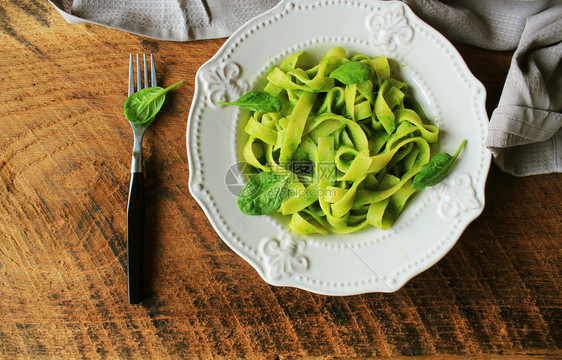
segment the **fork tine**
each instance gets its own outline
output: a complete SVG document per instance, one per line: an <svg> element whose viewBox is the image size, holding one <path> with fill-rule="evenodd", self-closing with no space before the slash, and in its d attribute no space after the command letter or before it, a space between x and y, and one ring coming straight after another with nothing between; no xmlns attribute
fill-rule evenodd
<svg viewBox="0 0 562 360"><path fill-rule="evenodd" d="M143 80L141 76L141 67L139 54L137 52L136 57L136 75L137 79L136 84L136 91L139 91L143 88L147 88L149 87L148 76L148 67L146 54L143 54L143 58L144 72L143 76L144 78L144 87L143 86ZM131 96L135 91L135 87L133 54L131 52L129 59L129 82L128 95ZM154 59L153 54L150 54L150 59L151 87L156 87L157 85L156 73Z"/></svg>
<svg viewBox="0 0 562 360"><path fill-rule="evenodd" d="M128 96L131 96L134 92L134 79L133 60L133 56L134 55L130 54L129 63L129 75L128 92Z"/></svg>
<svg viewBox="0 0 562 360"><path fill-rule="evenodd" d="M148 88L148 74L147 63L146 54L143 54L144 66L144 88Z"/></svg>
<svg viewBox="0 0 562 360"><path fill-rule="evenodd" d="M156 75L156 71L154 61L153 55L151 53L150 57L151 63L151 87L156 87L157 85Z"/></svg>
<svg viewBox="0 0 562 360"><path fill-rule="evenodd" d="M139 54L136 54L137 75L137 91L140 91L142 87L141 82L141 71L139 58Z"/></svg>

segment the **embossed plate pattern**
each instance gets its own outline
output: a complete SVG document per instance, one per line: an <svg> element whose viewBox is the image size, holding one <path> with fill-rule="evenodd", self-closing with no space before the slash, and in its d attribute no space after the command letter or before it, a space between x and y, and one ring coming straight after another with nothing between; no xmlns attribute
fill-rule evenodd
<svg viewBox="0 0 562 360"><path fill-rule="evenodd" d="M215 56L200 68L196 77L196 87L187 128L187 145L190 170L189 188L222 239L237 253L249 262L267 282L275 285L296 287L318 293L333 295L347 295L371 292L390 292L398 289L414 276L432 266L452 248L468 224L480 214L484 205L484 189L491 157L484 144L488 121L485 109L485 90L481 83L472 75L456 50L443 36L423 22L403 3L391 1L343 0L294 0L282 2L272 10L250 21L229 38ZM232 189L232 179L240 179L233 170L238 161L239 135L239 110L235 107L217 105L218 101L231 101L253 88L266 70L293 52L305 50L318 58L333 46L344 46L349 53L357 52L373 56L383 54L400 64L396 69L400 78L407 82L427 113L440 126L442 150L452 154L465 137L468 142L451 174L440 185L425 190L414 197L393 227L386 231L374 228L349 235L302 236L289 233L285 219L273 216L245 216L238 211Z"/></svg>

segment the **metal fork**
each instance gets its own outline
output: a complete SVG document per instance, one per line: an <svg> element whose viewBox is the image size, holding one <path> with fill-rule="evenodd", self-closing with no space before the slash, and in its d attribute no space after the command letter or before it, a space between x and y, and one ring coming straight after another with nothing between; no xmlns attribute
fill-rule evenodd
<svg viewBox="0 0 562 360"><path fill-rule="evenodd" d="M142 259L144 224L143 183L142 154L142 144L143 136L151 121L143 124L137 124L131 123L134 136L134 144L132 156L131 179L127 212L127 233L128 277L128 297L130 305L140 302L141 298ZM141 81L141 66L138 53L136 59L137 91L148 87L148 72L146 55L143 54L144 64L144 82ZM128 96L131 96L135 91L133 55L130 53L129 66L129 81ZM151 87L157 87L156 74L153 56L151 53L150 58Z"/></svg>

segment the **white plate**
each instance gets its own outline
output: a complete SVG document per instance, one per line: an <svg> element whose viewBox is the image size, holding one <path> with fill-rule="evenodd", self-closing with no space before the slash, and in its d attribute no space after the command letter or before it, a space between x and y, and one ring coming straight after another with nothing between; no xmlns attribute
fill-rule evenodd
<svg viewBox="0 0 562 360"><path fill-rule="evenodd" d="M489 168L491 156L484 143L488 120L485 108L485 90L481 83L472 75L457 51L443 36L422 21L403 3L391 1L347 0L294 0L282 2L274 8L247 23L228 39L216 55L199 69L187 130L187 145L190 170L189 188L221 238L237 253L249 262L269 284L296 287L321 294L338 295L396 291L415 275L431 267L451 249L466 227L483 211L485 182ZM386 55L400 64L398 77L407 82L426 112L440 126L440 144L443 151L454 153L463 139L469 140L454 168L444 182L421 192L411 201L392 228L386 231L374 228L348 235L301 236L289 233L285 220L271 216L245 216L238 211L234 192L242 186L242 181L237 171L238 151L239 111L237 107L216 105L218 101L232 101L252 89L265 71L291 53L304 50L319 57L333 46L343 46L350 53L363 53L371 56Z"/></svg>

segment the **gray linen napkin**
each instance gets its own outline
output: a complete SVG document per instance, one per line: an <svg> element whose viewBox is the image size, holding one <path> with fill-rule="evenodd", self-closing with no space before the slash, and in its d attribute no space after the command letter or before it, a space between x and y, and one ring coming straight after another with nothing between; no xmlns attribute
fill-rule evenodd
<svg viewBox="0 0 562 360"><path fill-rule="evenodd" d="M560 62L562 51L562 0L443 0L403 0L423 19L452 40L492 50L515 50L512 62L498 108L492 114L486 143L499 167L507 172L520 176L556 172L562 172L562 71ZM152 38L176 41L184 41L228 36L249 19L274 6L280 0L160 0L156 2L149 0L74 0L70 12L65 11L62 0L49 0L61 13L66 20L72 23L89 22Z"/></svg>
<svg viewBox="0 0 562 360"><path fill-rule="evenodd" d="M499 104L492 114L486 144L493 154L497 164L505 171L517 175L528 175L562 171L562 66L560 62L562 55L562 4L529 18L517 49L514 54Z"/></svg>
<svg viewBox="0 0 562 360"><path fill-rule="evenodd" d="M49 0L59 11L66 20L71 23L87 22L122 30L143 36L162 40L181 41L226 37L230 35L247 21L277 4L280 0L129 0L73 0L70 13L66 11L68 7L62 0Z"/></svg>

